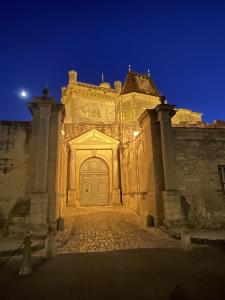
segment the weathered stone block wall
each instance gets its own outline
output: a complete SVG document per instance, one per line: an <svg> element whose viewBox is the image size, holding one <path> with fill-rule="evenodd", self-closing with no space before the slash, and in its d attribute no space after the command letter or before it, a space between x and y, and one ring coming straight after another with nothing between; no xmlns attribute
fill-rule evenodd
<svg viewBox="0 0 225 300"><path fill-rule="evenodd" d="M188 109L179 108L176 112L172 119L172 124L178 124L182 123L191 124L196 124L200 122L202 122L202 113L194 112Z"/></svg>
<svg viewBox="0 0 225 300"><path fill-rule="evenodd" d="M184 212L184 215L198 226L203 227L215 227L225 226L225 195L221 185L218 170L218 165L225 165L225 129L221 128L173 128L175 141L177 168L177 185L181 191L183 196L181 200Z"/></svg>
<svg viewBox="0 0 225 300"><path fill-rule="evenodd" d="M158 97L136 93L129 93L131 94L122 95L121 98L122 119L122 122L127 123L137 123L138 125L138 119L145 109L153 108L157 105L159 104L159 97Z"/></svg>
<svg viewBox="0 0 225 300"><path fill-rule="evenodd" d="M65 106L65 123L88 124L111 124L115 123L117 119L116 114L116 106L118 99L118 93L113 89L100 86L93 85L76 82L78 83L69 84L67 89L66 87L63 93L62 102Z"/></svg>
<svg viewBox="0 0 225 300"><path fill-rule="evenodd" d="M28 181L29 153L29 142L31 130L31 122L15 122L1 121L0 124L0 225L3 226L8 217L13 215L14 218L20 218L27 215L29 208L29 199L24 198L26 191Z"/></svg>
<svg viewBox="0 0 225 300"><path fill-rule="evenodd" d="M72 119L73 123L100 123L105 124L103 123L111 124L115 122L115 100L113 99L114 100L105 99L104 95L103 94L101 98L99 97L93 97L87 95L83 96L78 96L73 98L73 112Z"/></svg>
<svg viewBox="0 0 225 300"><path fill-rule="evenodd" d="M146 109L152 109L154 108L160 103L159 98L159 97L149 95L137 94L136 94L134 98L133 108L134 114L134 119L137 120L138 120L140 116L145 110Z"/></svg>

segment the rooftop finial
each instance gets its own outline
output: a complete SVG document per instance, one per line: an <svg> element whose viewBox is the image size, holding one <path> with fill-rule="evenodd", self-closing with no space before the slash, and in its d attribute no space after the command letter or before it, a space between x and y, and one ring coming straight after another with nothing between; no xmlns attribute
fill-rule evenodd
<svg viewBox="0 0 225 300"><path fill-rule="evenodd" d="M128 65L128 71L131 71L131 65Z"/></svg>
<svg viewBox="0 0 225 300"><path fill-rule="evenodd" d="M49 88L48 87L44 87L42 91L42 96L45 97L49 97L50 93Z"/></svg>
<svg viewBox="0 0 225 300"><path fill-rule="evenodd" d="M165 95L161 95L160 98L161 105L162 104L166 104L167 102Z"/></svg>
<svg viewBox="0 0 225 300"><path fill-rule="evenodd" d="M104 81L104 74L102 72L101 76L102 74L102 84Z"/></svg>
<svg viewBox="0 0 225 300"><path fill-rule="evenodd" d="M148 76L149 78L150 76L150 69L147 70Z"/></svg>

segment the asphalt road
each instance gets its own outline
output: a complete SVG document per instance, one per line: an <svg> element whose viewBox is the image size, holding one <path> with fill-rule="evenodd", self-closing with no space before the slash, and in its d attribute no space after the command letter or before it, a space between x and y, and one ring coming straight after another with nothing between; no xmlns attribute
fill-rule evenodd
<svg viewBox="0 0 225 300"><path fill-rule="evenodd" d="M147 249L127 250L97 253L82 253L62 255L46 260L36 257L32 258L33 270L33 274L21 277L18 274L20 260L13 260L0 269L0 299L33 299L105 299L174 299L184 300L189 299L212 299L219 300L225 299L225 253L223 249L209 248L200 248L190 252L185 252L179 249Z"/></svg>

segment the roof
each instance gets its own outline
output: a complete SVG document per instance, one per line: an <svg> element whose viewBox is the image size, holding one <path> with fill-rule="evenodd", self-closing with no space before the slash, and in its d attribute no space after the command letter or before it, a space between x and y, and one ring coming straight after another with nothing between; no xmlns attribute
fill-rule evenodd
<svg viewBox="0 0 225 300"><path fill-rule="evenodd" d="M160 94L157 89L149 75L145 74L139 73L129 70L124 84L122 88L121 95L133 92L139 93L156 96L160 96Z"/></svg>

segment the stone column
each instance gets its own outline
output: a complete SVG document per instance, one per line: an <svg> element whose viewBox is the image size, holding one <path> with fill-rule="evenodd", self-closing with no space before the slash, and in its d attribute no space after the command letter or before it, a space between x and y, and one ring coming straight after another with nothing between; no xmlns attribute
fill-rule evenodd
<svg viewBox="0 0 225 300"><path fill-rule="evenodd" d="M113 187L112 204L115 205L121 205L120 192L120 184L119 179L120 181L119 168L119 162L118 149L116 148L115 147L112 151L113 169Z"/></svg>
<svg viewBox="0 0 225 300"><path fill-rule="evenodd" d="M164 174L165 186L165 190L176 190L176 161L174 148L173 141L171 119L174 114L175 116L175 110L174 112L175 105L161 104L156 107L157 116L160 123L160 130L162 149L162 154Z"/></svg>
<svg viewBox="0 0 225 300"><path fill-rule="evenodd" d="M69 172L68 185L68 206L75 206L76 202L75 191L75 151L74 149L70 149L70 156L68 168Z"/></svg>
<svg viewBox="0 0 225 300"><path fill-rule="evenodd" d="M35 188L35 182L36 162L36 151L38 143L39 122L39 110L38 105L32 104L29 108L33 115L32 121L32 125L31 140L30 150L29 157L30 155L29 164L29 175L30 175L28 179L29 180L28 193L33 192L34 192Z"/></svg>
<svg viewBox="0 0 225 300"><path fill-rule="evenodd" d="M165 188L164 187L164 181L162 157L161 151L161 147L160 126L157 120L157 116L156 109L146 109L142 114L139 119L139 124L142 129L141 138L144 145L142 162L141 167L139 170L143 169L143 171L141 172L139 180L141 181L140 185L141 187L139 196L140 202L139 211L143 213L148 216L147 223L148 224L149 219L153 218L152 222L156 226L162 225L164 215L163 208L162 192Z"/></svg>
<svg viewBox="0 0 225 300"><path fill-rule="evenodd" d="M43 102L39 101L41 102L35 103L35 109L38 109L39 118L37 124L34 124L35 128L37 125L36 136L36 148L31 151L35 151L32 155L34 160L34 174L33 172L34 177L32 191L30 198L31 198L30 207L30 221L31 229L38 234L46 234L48 227L48 215L49 195L47 189L48 165L48 157L49 135L49 123L50 115L52 104Z"/></svg>
<svg viewBox="0 0 225 300"><path fill-rule="evenodd" d="M181 210L180 193L177 189L176 176L176 160L171 119L175 114L174 105L165 104L165 98L161 96L161 104L155 108L160 126L161 146L163 165L163 169L165 189L162 192L162 196L164 207L164 224L169 227L179 224L183 218Z"/></svg>
<svg viewBox="0 0 225 300"><path fill-rule="evenodd" d="M51 105L45 104L40 104L39 119L39 129L37 143L38 147L36 150L36 161L35 188L35 192L46 192L47 184L47 174L48 150L49 128L49 119L50 115Z"/></svg>
<svg viewBox="0 0 225 300"><path fill-rule="evenodd" d="M43 94L39 97L34 97L29 104L29 110L33 113L32 128L32 141L35 141L35 147L32 146L30 156L31 160L31 174L34 178L30 190L30 227L32 231L38 234L46 234L48 227L48 223L49 213L48 211L50 203L49 196L55 188L50 188L51 183L48 180L49 152L49 145L50 141L49 136L49 127L51 112L55 107L55 103L54 99L49 96L49 89L43 89ZM55 168L51 176L54 183L56 179L55 174ZM54 199L54 194L52 197L52 202Z"/></svg>
<svg viewBox="0 0 225 300"><path fill-rule="evenodd" d="M57 229L60 230L59 227L62 225L60 225L63 219L63 210L65 206L65 202L64 204L65 198L65 191L63 194L63 188L62 183L63 179L67 180L64 175L63 172L63 159L64 153L63 155L64 147L64 140L61 128L58 132L59 132L58 140L57 145L58 145L57 156L57 177L56 183L57 181L56 190L56 205L57 225ZM65 190L67 193L67 186L66 184ZM61 119L59 124L61 125L62 120Z"/></svg>

